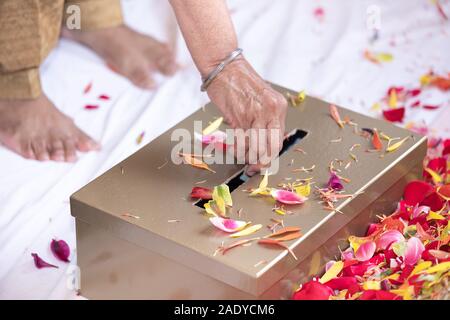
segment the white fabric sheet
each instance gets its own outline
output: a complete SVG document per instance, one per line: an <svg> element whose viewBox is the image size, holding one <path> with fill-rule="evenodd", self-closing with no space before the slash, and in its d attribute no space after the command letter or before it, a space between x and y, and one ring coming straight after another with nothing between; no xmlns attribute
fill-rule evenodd
<svg viewBox="0 0 450 320"><path fill-rule="evenodd" d="M183 41L168 3L163 0L123 1L126 20L132 27L172 44L183 67L173 78L161 79L159 88L153 92L140 90L109 70L93 52L71 41L61 40L42 67L43 89L59 108L74 119L81 128L101 142L104 148L99 152L82 155L77 163L66 164L25 160L4 148L0 148L0 299L70 299L79 298L66 282L71 278L66 272L69 265L76 265L76 250L74 220L70 214L68 199L73 192L199 108L207 101L207 97L199 92L200 80ZM409 0L383 1L342 0L338 1L284 0L232 0L229 4L242 47L246 56L266 79L296 90L305 89L307 93L366 114L378 116L369 110L373 103L380 99L391 85L408 86L417 85L419 77L431 68L438 72L450 72L450 23L444 21L430 1ZM430 103L444 103L440 110L430 111L420 109L408 112L406 120L440 125L440 135L449 136L449 94L430 89L426 98ZM379 40L370 45L368 40L371 34L366 27L367 7L374 4L380 7L381 13L381 30ZM71 264L57 262L48 248L52 238L66 239L72 249ZM393 53L394 61L378 66L363 59L362 53L365 48ZM35 269L31 255L34 251L47 261L58 263L59 269ZM83 105L96 102L98 94L109 94L112 101L103 102L98 110L85 111ZM325 10L323 22L319 21L312 11L319 6ZM83 88L92 80L93 90L87 95L83 95ZM137 145L136 139L143 130L145 134L142 145ZM444 10L450 14L450 2L444 1Z"/></svg>

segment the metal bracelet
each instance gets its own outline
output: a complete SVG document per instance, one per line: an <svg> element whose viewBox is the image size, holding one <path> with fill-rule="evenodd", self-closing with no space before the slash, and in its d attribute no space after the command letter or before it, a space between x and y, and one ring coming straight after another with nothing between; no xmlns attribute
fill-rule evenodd
<svg viewBox="0 0 450 320"><path fill-rule="evenodd" d="M206 90L210 84L223 69L229 64L235 60L238 56L242 54L243 50L241 48L237 48L216 67L208 76L203 79L203 82L200 88L202 92L206 91Z"/></svg>

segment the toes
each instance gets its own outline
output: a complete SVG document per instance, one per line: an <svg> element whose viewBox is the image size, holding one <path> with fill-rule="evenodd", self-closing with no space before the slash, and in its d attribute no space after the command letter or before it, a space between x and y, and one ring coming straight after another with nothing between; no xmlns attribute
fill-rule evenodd
<svg viewBox="0 0 450 320"><path fill-rule="evenodd" d="M46 144L43 140L37 140L32 143L32 147L34 152L34 154L37 160L42 161L46 161L50 159Z"/></svg>
<svg viewBox="0 0 450 320"><path fill-rule="evenodd" d="M65 160L65 148L63 142L60 140L58 140L53 142L49 151L50 153L50 159L54 161L61 162Z"/></svg>
<svg viewBox="0 0 450 320"><path fill-rule="evenodd" d="M151 76L150 68L148 68L140 66L136 66L129 72L127 77L137 86L146 89L153 89L156 87L156 83L152 77Z"/></svg>
<svg viewBox="0 0 450 320"><path fill-rule="evenodd" d="M100 145L90 137L81 131L79 131L78 138L76 143L76 147L79 151L86 152L87 152L100 149Z"/></svg>
<svg viewBox="0 0 450 320"><path fill-rule="evenodd" d="M75 162L77 159L75 143L71 140L66 140L65 142L64 140L65 159L68 162Z"/></svg>
<svg viewBox="0 0 450 320"><path fill-rule="evenodd" d="M33 149L31 145L31 143L27 142L28 143L23 143L23 144L18 153L24 157L24 158L32 160L36 160L36 157Z"/></svg>
<svg viewBox="0 0 450 320"><path fill-rule="evenodd" d="M169 46L165 44L161 44L160 48L157 53L159 57L160 58L156 59L156 64L160 72L165 75L172 75L176 72L178 68L178 64L176 63L175 56L172 50Z"/></svg>

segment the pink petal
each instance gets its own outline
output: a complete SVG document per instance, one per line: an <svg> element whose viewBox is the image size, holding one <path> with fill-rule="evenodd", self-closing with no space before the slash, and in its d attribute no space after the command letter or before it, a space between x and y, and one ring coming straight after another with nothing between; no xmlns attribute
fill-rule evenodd
<svg viewBox="0 0 450 320"><path fill-rule="evenodd" d="M84 109L89 110L95 110L99 108L99 106L97 105L85 105Z"/></svg>
<svg viewBox="0 0 450 320"><path fill-rule="evenodd" d="M106 100L104 101L110 100L110 97L107 95L103 94L99 96L98 99L101 100Z"/></svg>
<svg viewBox="0 0 450 320"><path fill-rule="evenodd" d="M217 131L209 135L203 135L202 138L202 143L207 144L209 144L219 142L225 142L227 137L225 132L221 131Z"/></svg>
<svg viewBox="0 0 450 320"><path fill-rule="evenodd" d="M300 204L304 203L307 199L306 197L301 196L296 193L289 191L285 190L281 190L273 189L271 193L272 197L278 201L285 204Z"/></svg>
<svg viewBox="0 0 450 320"><path fill-rule="evenodd" d="M339 177L333 172L332 172L327 185L328 185L329 188L333 189L338 191L343 189L344 188Z"/></svg>
<svg viewBox="0 0 450 320"><path fill-rule="evenodd" d="M367 261L367 260L371 259L375 252L376 248L376 243L373 241L369 241L362 244L355 253L355 256L357 260L362 261Z"/></svg>
<svg viewBox="0 0 450 320"><path fill-rule="evenodd" d="M57 268L59 267L48 263L38 256L39 255L35 253L31 253L32 256L34 260L35 265L38 269L51 267L52 268Z"/></svg>
<svg viewBox="0 0 450 320"><path fill-rule="evenodd" d="M380 250L384 250L389 249L390 246L395 243L404 240L404 237L402 233L401 233L397 230L390 230L385 232L380 236L380 237L377 242L377 249Z"/></svg>
<svg viewBox="0 0 450 320"><path fill-rule="evenodd" d="M417 263L421 256L425 248L423 244L419 239L415 237L411 237L407 242L407 246L404 259L405 264L410 265L414 265Z"/></svg>
<svg viewBox="0 0 450 320"><path fill-rule="evenodd" d="M221 230L226 232L231 233L238 231L244 227L248 223L244 221L235 220L231 219L226 219L219 217L211 217L209 220L213 225Z"/></svg>
<svg viewBox="0 0 450 320"><path fill-rule="evenodd" d="M430 210L430 207L426 206L419 206L417 204L413 211L411 217L412 219L416 218L423 213L426 214L428 214Z"/></svg>
<svg viewBox="0 0 450 320"><path fill-rule="evenodd" d="M67 243L63 240L57 240L53 239L50 246L53 253L56 257L62 261L66 262L70 262L71 261L67 258L70 256L70 248Z"/></svg>

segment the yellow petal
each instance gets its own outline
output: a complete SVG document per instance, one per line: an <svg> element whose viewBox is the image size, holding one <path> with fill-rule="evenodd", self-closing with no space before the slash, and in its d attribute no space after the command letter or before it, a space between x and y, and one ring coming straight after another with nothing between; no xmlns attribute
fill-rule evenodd
<svg viewBox="0 0 450 320"><path fill-rule="evenodd" d="M208 135L212 133L218 129L222 123L223 121L223 117L220 117L215 120L208 126L203 130L202 134L204 135Z"/></svg>
<svg viewBox="0 0 450 320"><path fill-rule="evenodd" d="M429 168L424 168L424 170L430 174L432 178L434 184L437 185L441 183L442 181L442 177L437 173L433 170Z"/></svg>
<svg viewBox="0 0 450 320"><path fill-rule="evenodd" d="M249 235L256 232L262 228L262 226L261 224L257 224L246 228L238 232L232 234L228 237L235 238L244 236Z"/></svg>
<svg viewBox="0 0 450 320"><path fill-rule="evenodd" d="M344 262L342 261L337 261L332 265L324 275L320 278L319 282L323 284L337 277L337 276L342 270L344 266Z"/></svg>
<svg viewBox="0 0 450 320"><path fill-rule="evenodd" d="M366 290L379 290L381 289L380 282L378 281L367 281L363 283L363 288Z"/></svg>
<svg viewBox="0 0 450 320"><path fill-rule="evenodd" d="M391 93L390 94L388 103L391 108L396 108L397 106L397 95L396 90L391 90Z"/></svg>
<svg viewBox="0 0 450 320"><path fill-rule="evenodd" d="M393 55L389 53L377 53L376 56L375 56L378 61L383 62L389 62L393 60Z"/></svg>
<svg viewBox="0 0 450 320"><path fill-rule="evenodd" d="M431 76L427 74L420 77L420 82L422 86L424 86L428 85L431 81Z"/></svg>
<svg viewBox="0 0 450 320"><path fill-rule="evenodd" d="M299 92L297 98L298 103L302 103L305 99L306 98L306 94L304 90L303 90Z"/></svg>
<svg viewBox="0 0 450 320"><path fill-rule="evenodd" d="M431 267L432 263L431 261L423 261L415 266L415 267L408 278L414 275L419 273L424 270L429 269L427 268Z"/></svg>
<svg viewBox="0 0 450 320"><path fill-rule="evenodd" d="M392 152L398 149L405 141L409 139L409 135L408 137L406 137L399 141L393 144L386 149L387 152Z"/></svg>
<svg viewBox="0 0 450 320"><path fill-rule="evenodd" d="M426 219L427 221L432 220L445 220L445 217L444 217L438 213L433 211L430 211L429 214L428 214Z"/></svg>
<svg viewBox="0 0 450 320"><path fill-rule="evenodd" d="M310 195L311 189L310 184L306 184L295 188L295 192L300 195L306 197L308 197Z"/></svg>
<svg viewBox="0 0 450 320"><path fill-rule="evenodd" d="M450 261L446 262L444 262L431 267L426 270L426 273L430 274L433 273L441 272L445 272L449 270L450 270Z"/></svg>

